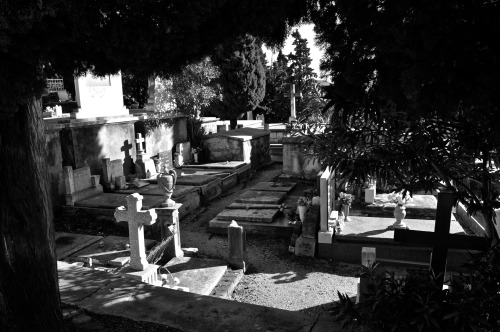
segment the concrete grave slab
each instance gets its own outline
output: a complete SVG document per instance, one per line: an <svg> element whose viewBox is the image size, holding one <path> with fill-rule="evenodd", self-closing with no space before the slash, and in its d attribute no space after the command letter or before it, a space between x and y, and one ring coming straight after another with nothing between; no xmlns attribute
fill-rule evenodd
<svg viewBox="0 0 500 332"><path fill-rule="evenodd" d="M142 195L165 196L163 192L159 186L155 184L152 184L147 186L139 188L133 188L122 190L118 190L114 193L127 194L138 193ZM193 186L188 186L180 185L176 184L172 197L174 199L177 197L181 197L187 194L199 190Z"/></svg>
<svg viewBox="0 0 500 332"><path fill-rule="evenodd" d="M278 238L284 238L289 239L292 235L294 229L294 225L290 225L286 216L282 216L278 215L272 223L253 222L245 221L238 221L238 225L244 227L246 234L251 234L271 236ZM227 229L231 222L227 220L221 220L216 217L209 222L209 232L219 234L227 234Z"/></svg>
<svg viewBox="0 0 500 332"><path fill-rule="evenodd" d="M350 216L353 215L369 217L384 217L388 218L393 217L394 209L397 204L388 199L388 194L377 194L375 197L374 203L370 204L362 202L354 202L350 211ZM413 201L406 203L406 212L407 212L405 220L410 219L423 219L434 220L437 206L437 200L435 196L431 195L413 195Z"/></svg>
<svg viewBox="0 0 500 332"><path fill-rule="evenodd" d="M274 209L248 209L250 210L242 209L228 209L224 210L217 215L217 219L229 221L234 220L239 223L241 221L253 222L268 223L272 223L276 217L279 210L276 208Z"/></svg>
<svg viewBox="0 0 500 332"><path fill-rule="evenodd" d="M175 286L172 279L176 277L181 281L177 286L185 287L189 288L189 292L204 295L209 295L221 279L227 269L227 263L223 261L210 259L189 257L176 257L169 261L165 266L171 273L167 279L167 285L171 286ZM160 269L161 273L167 273Z"/></svg>
<svg viewBox="0 0 500 332"><path fill-rule="evenodd" d="M235 199L235 202L240 203L266 204L280 204L285 198L287 194L285 192L263 191L265 192L258 191L254 191L250 190L245 192Z"/></svg>
<svg viewBox="0 0 500 332"><path fill-rule="evenodd" d="M279 209L281 205L271 204L259 204L233 203L226 207L226 209Z"/></svg>
<svg viewBox="0 0 500 332"><path fill-rule="evenodd" d="M77 261L92 258L94 264L98 263L106 266L111 261L120 257L130 257L130 250L127 244L129 244L129 237L111 236L107 236L100 241L96 242L71 256L71 259ZM152 248L156 244L156 240L145 239L145 249L148 250Z"/></svg>
<svg viewBox="0 0 500 332"><path fill-rule="evenodd" d="M96 242L100 241L104 237L98 236L70 233L56 232L55 236L56 254L57 260L62 260L80 250L91 245Z"/></svg>
<svg viewBox="0 0 500 332"><path fill-rule="evenodd" d="M191 165L187 165L183 166L183 168L190 169L198 169L196 168L203 169L238 169L248 164L243 161L225 161L221 162L217 162L202 164Z"/></svg>
<svg viewBox="0 0 500 332"><path fill-rule="evenodd" d="M274 191L290 193L294 188L296 185L296 183L290 182L261 182L252 187L251 190L258 191Z"/></svg>
<svg viewBox="0 0 500 332"><path fill-rule="evenodd" d="M102 208L115 209L116 207L123 206L126 201L125 197L128 195L124 194L103 193L86 199L84 199L76 202L74 206L83 207ZM160 196L146 195L148 196L144 196L143 203L143 208L149 207L150 208L156 207L163 203L164 199Z"/></svg>
<svg viewBox="0 0 500 332"><path fill-rule="evenodd" d="M199 186L206 184L212 181L217 180L220 178L214 175L201 175L195 174L197 175L188 175L182 176L178 178L176 184L182 185Z"/></svg>

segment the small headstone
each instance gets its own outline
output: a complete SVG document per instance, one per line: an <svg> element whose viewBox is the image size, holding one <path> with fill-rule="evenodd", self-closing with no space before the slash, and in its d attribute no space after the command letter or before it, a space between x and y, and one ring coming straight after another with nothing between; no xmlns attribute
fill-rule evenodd
<svg viewBox="0 0 500 332"><path fill-rule="evenodd" d="M301 235L297 239L295 245L295 255L297 256L314 257L315 255L316 243L316 239L314 238L307 238Z"/></svg>
<svg viewBox="0 0 500 332"><path fill-rule="evenodd" d="M370 204L374 203L375 199L376 192L376 188L374 187L370 188L365 189L365 203L369 203Z"/></svg>
<svg viewBox="0 0 500 332"><path fill-rule="evenodd" d="M127 187L126 180L125 176L119 176L115 177L115 183L116 189L126 189Z"/></svg>
<svg viewBox="0 0 500 332"><path fill-rule="evenodd" d="M93 188L96 188L99 184L100 179L100 175L91 175L91 184Z"/></svg>
<svg viewBox="0 0 500 332"><path fill-rule="evenodd" d="M191 161L191 143L189 142L182 142L184 143L180 143L176 144L176 152L178 152L180 157L182 157L182 159L183 163L187 163Z"/></svg>
<svg viewBox="0 0 500 332"><path fill-rule="evenodd" d="M174 257L183 257L184 253L181 247L181 243L179 221L179 215L178 211L182 204L176 203L174 206L157 208L156 212L158 216L158 221L162 242L167 240L169 241L164 249L164 255L168 256L164 258L169 260Z"/></svg>
<svg viewBox="0 0 500 332"><path fill-rule="evenodd" d="M244 229L240 226L233 220L228 227L228 262L230 267L234 269L241 269L245 272L248 266L247 262L246 247L246 235Z"/></svg>
<svg viewBox="0 0 500 332"><path fill-rule="evenodd" d="M363 247L362 250L361 264L366 267L370 267L376 260L376 248L372 247Z"/></svg>

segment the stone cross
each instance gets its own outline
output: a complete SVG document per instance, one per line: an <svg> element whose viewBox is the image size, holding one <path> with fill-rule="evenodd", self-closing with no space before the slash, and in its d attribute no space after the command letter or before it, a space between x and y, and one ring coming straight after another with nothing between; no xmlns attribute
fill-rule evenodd
<svg viewBox="0 0 500 332"><path fill-rule="evenodd" d="M289 122L291 123L295 121L296 121L296 112L295 97L301 98L302 96L303 95L299 92L296 93L295 90L295 85L292 83L290 83L290 92L283 95L286 97L290 97L291 103L291 115L289 118Z"/></svg>
<svg viewBox="0 0 500 332"><path fill-rule="evenodd" d="M143 197L137 193L126 196L127 204L127 208L122 206L115 209L114 216L117 221L124 221L128 222L129 230L130 252L130 268L142 271L147 269L148 263L146 259L144 235L144 225L150 225L154 224L157 218L157 215L154 209L152 209L145 211L141 211L142 207L142 201Z"/></svg>
<svg viewBox="0 0 500 332"><path fill-rule="evenodd" d="M136 136L135 142L137 145L136 149L138 153L144 151L142 147L144 146L141 144L145 142L145 139L143 138L141 133L137 133Z"/></svg>

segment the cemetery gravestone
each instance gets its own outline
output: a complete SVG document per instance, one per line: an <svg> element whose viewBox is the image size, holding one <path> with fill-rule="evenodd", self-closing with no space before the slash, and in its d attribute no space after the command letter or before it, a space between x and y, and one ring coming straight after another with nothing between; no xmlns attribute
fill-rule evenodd
<svg viewBox="0 0 500 332"><path fill-rule="evenodd" d="M296 97L301 98L302 96L303 95L299 92L296 93L295 90L295 85L291 83L290 86L290 92L283 95L286 97L290 97L291 107L291 115L289 118L289 123L296 122L296 109L295 104L296 106L295 99Z"/></svg>
<svg viewBox="0 0 500 332"><path fill-rule="evenodd" d="M98 184L95 186L92 185L90 170L88 166L73 170L71 166L67 166L63 168L63 176L65 184L66 194L66 204L73 206L77 201L99 194L103 192L102 186Z"/></svg>
<svg viewBox="0 0 500 332"><path fill-rule="evenodd" d="M334 174L331 168L327 167L323 173L320 178L320 230L318 233L318 243L331 244L333 236L333 230L329 226L330 218L336 219L335 208L335 183Z"/></svg>
<svg viewBox="0 0 500 332"><path fill-rule="evenodd" d="M248 266L247 262L246 243L246 237L245 232L242 226L240 226L233 220L228 228L228 262L230 267L234 269L241 269L245 272Z"/></svg>

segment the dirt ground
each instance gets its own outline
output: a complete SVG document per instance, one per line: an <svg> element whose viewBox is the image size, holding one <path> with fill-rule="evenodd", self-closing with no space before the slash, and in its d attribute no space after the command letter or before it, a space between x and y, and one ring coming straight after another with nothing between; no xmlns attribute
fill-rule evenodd
<svg viewBox="0 0 500 332"><path fill-rule="evenodd" d="M270 237L247 235L248 260L251 266L233 293L233 299L237 301L293 311L299 311L314 315L329 310L338 298L337 291L353 296L356 294L357 280L356 276L360 270L359 266L315 258L298 257L288 252L289 239L278 239ZM281 174L282 164L275 163L254 173L247 182L239 185L181 220L181 240L183 248L194 247L199 249L199 256L225 260L227 256L227 236L208 234L208 225L211 220L245 190L262 181L270 181ZM109 221L89 220L89 216L77 216L69 218L56 218L56 231L70 232L99 235L113 235L128 236L127 227L121 227L117 224Z"/></svg>
<svg viewBox="0 0 500 332"><path fill-rule="evenodd" d="M355 276L359 271L359 266L314 258L298 257L288 252L289 239L278 239L269 237L247 235L247 242L248 259L250 267L233 294L233 299L240 302L250 303L294 311L300 311L312 314L316 314L331 307L333 301L338 300L337 291L353 296L356 294L357 280ZM199 213L185 218L181 222L181 239L183 247L197 247L201 255L212 258L225 259L227 255L227 235L211 235L207 230L209 221L233 201L240 194L258 182L269 181L280 175L282 171L282 164L275 163L254 173L248 182L240 185L203 208Z"/></svg>

